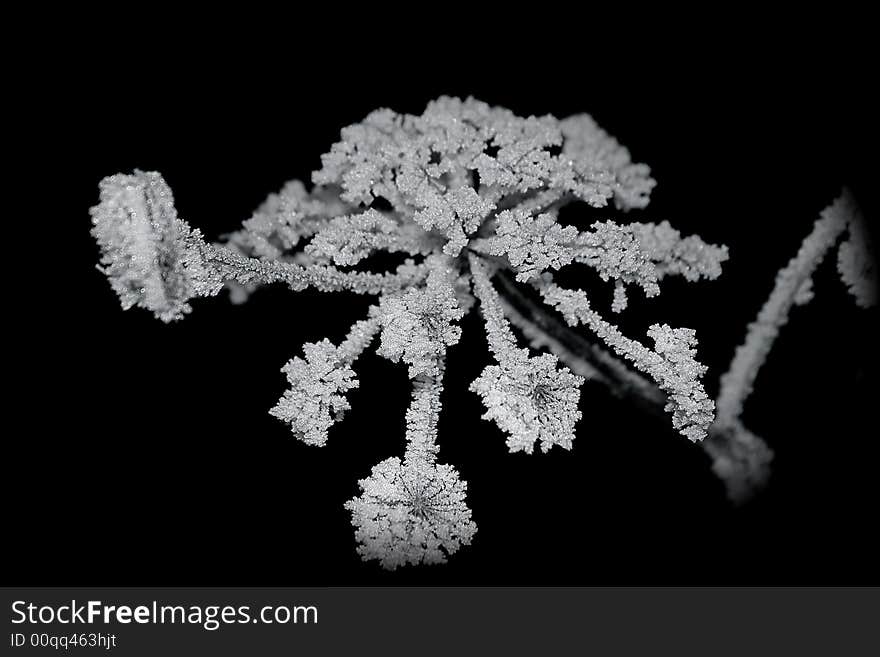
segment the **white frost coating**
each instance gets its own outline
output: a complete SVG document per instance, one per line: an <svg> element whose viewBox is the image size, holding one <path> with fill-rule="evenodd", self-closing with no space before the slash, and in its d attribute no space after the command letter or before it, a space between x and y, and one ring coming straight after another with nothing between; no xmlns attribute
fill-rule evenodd
<svg viewBox="0 0 880 657"><path fill-rule="evenodd" d="M442 385L440 381L444 367L442 359L436 364L437 376L422 374L413 380L412 400L406 415L407 429L407 446L404 460L392 457L374 466L371 476L359 482L362 491L361 495L347 502L344 507L351 512L359 554L366 560L378 560L384 568L392 570L402 565L431 564L442 563L462 546L469 545L477 529L465 500L467 485L451 465L436 464L436 440Z"/></svg>
<svg viewBox="0 0 880 657"><path fill-rule="evenodd" d="M456 256L499 200L506 196L552 189L558 194L567 193L602 208L613 197L620 207L643 207L654 184L645 165L631 164L628 152L584 115L565 122L551 116L522 118L505 109L490 106L477 100L443 97L429 104L422 116L402 115L384 109L372 113L362 123L343 128L342 137L322 159L322 168L313 174L315 184L339 184L343 191L341 198L348 203L369 205L378 197L384 198L400 214L410 214L424 229L441 231L447 240L443 253ZM479 176L480 186L474 189L475 172ZM563 151L554 155L552 150L561 146Z"/></svg>
<svg viewBox="0 0 880 657"><path fill-rule="evenodd" d="M749 324L744 343L738 347L726 373L721 376L717 405L719 426L734 424L741 415L744 402L750 394L759 370L765 361L782 326L787 323L790 309L795 303L804 299L804 286L808 285L813 272L844 231L851 216L851 200L844 194L822 212L811 233L804 239L797 254L777 275L774 288L753 322Z"/></svg>
<svg viewBox="0 0 880 657"><path fill-rule="evenodd" d="M469 388L480 395L487 410L482 419L493 420L508 436L506 443L510 451L532 453L536 442L540 443L542 451L547 452L554 445L571 450L575 426L582 416L578 408L583 378L573 374L565 367L559 367L557 357L551 353L529 358L527 350L523 349L507 358L500 366L488 365Z"/></svg>
<svg viewBox="0 0 880 657"><path fill-rule="evenodd" d="M581 323L587 326L619 356L631 362L635 368L650 375L668 396L667 411L672 413L674 427L683 435L695 442L703 439L714 418L714 404L704 391L701 379L707 368L695 360L697 342L693 329L673 329L666 325L652 325L647 334L655 341L655 351L650 350L637 341L627 338L616 328L591 309L585 293L579 290L568 290L555 285L550 274L544 274L536 284L545 302L554 307L562 314L568 324L574 326Z"/></svg>
<svg viewBox="0 0 880 657"><path fill-rule="evenodd" d="M317 232L305 251L312 256L330 258L336 265L347 266L354 265L378 250L384 250L390 252L403 252L412 255L431 253L434 248L432 241L426 233L413 223L400 223L370 208L362 214L338 217L331 220Z"/></svg>
<svg viewBox="0 0 880 657"><path fill-rule="evenodd" d="M680 275L691 282L703 279L715 280L721 273L721 264L730 257L726 246L706 243L697 236L682 237L680 232L671 227L667 220L658 224L650 223L633 223L626 226L635 235L641 249L654 264L659 278L669 275Z"/></svg>
<svg viewBox="0 0 880 657"><path fill-rule="evenodd" d="M473 281L473 288L475 296L480 300L482 314L484 318L489 347L492 352L499 361L507 358L517 350L517 342L504 315L496 290L492 286L487 267L477 256L469 255L469 264Z"/></svg>
<svg viewBox="0 0 880 657"><path fill-rule="evenodd" d="M585 177L596 182L598 196L605 196L605 185L609 187L618 208L626 210L644 207L648 205L650 192L656 183L650 176L650 170L647 165L631 163L629 151L598 126L588 114L577 114L560 121L560 128L565 140L562 155L572 159L575 167ZM606 171L614 172L612 177L607 176Z"/></svg>
<svg viewBox="0 0 880 657"><path fill-rule="evenodd" d="M156 317L167 323L178 319L192 310L188 302L194 294L192 275L185 264L197 238L176 215L171 191L158 173L136 171L131 175L117 175L106 178L100 182L101 201L91 211L93 225L92 232L102 251L101 270L106 274L124 309L137 305L152 311Z"/></svg>
<svg viewBox="0 0 880 657"><path fill-rule="evenodd" d="M413 219L426 231L437 230L442 231L449 240L443 248L445 255L457 256L468 242L469 238L479 227L486 215L495 208L494 204L484 199L469 185L450 190L444 195L425 182L416 197L422 208L413 215ZM402 178L401 183L406 184Z"/></svg>
<svg viewBox="0 0 880 657"><path fill-rule="evenodd" d="M107 178L101 183L101 202L91 210L94 235L102 251L102 268L125 309L137 305L153 311L156 316L166 322L180 319L192 309L187 302L193 297L215 295L230 280L242 285L282 282L297 290L313 287L325 291L349 290L357 293L372 294L398 290L419 280L425 275L423 268L408 261L394 274L375 274L367 272L343 272L333 267L318 265L303 267L294 263L245 257L240 250L209 245L196 230L177 217L170 189L158 173L137 171L131 176L119 175Z"/></svg>
<svg viewBox="0 0 880 657"><path fill-rule="evenodd" d="M491 255L506 256L517 273L517 280L526 281L535 278L548 269L559 269L575 261L587 264L596 270L603 280L613 279L642 285L649 297L659 293L656 271L630 230L610 222L595 222L590 232L578 232L575 227L558 224L552 214L544 213L533 218L529 212L522 210L500 212L497 217L496 237L486 239L482 244Z"/></svg>
<svg viewBox="0 0 880 657"><path fill-rule="evenodd" d="M374 466L371 476L358 482L362 490L361 495L347 502L344 507L351 512L358 552L364 560L378 560L384 568L392 570L404 565L433 564L443 563L463 545L469 545L476 531L476 526L471 519L471 512L466 503L467 483L461 480L454 467L416 458L402 462L398 457L391 457Z"/></svg>
<svg viewBox="0 0 880 657"><path fill-rule="evenodd" d="M416 116L381 109L345 129L313 176L313 188L293 180L272 196L237 230L211 245L176 215L170 190L157 172L114 176L101 183L101 201L93 210L93 233L101 249L102 269L125 308L142 305L166 322L190 312L190 298L216 295L225 286L238 304L263 284L281 283L296 291L308 288L379 296L367 319L357 323L339 346L325 340L309 344L283 367L290 386L271 411L308 445L325 445L329 429L349 407L348 392L358 386L352 364L379 334L377 353L408 368L414 394L407 415L407 445L404 458L383 460L362 483L363 495L349 503L362 555L386 565L439 562L471 540L475 529L464 501L465 486L451 466L437 465L437 430L445 355L461 336L459 322L478 296L494 360L472 384L513 451L572 447L583 378L561 366L555 355L534 356L518 346L490 277L503 267L505 294L511 277L544 285L546 272L574 263L586 264L614 286L613 311L626 307L626 285L638 285L648 297L659 293L658 281L670 273L692 280L717 277L727 250L681 235L667 224L597 222L585 233L557 224L558 209L575 200L627 210L646 206L654 182L646 165L633 163L628 151L584 114L560 120L550 115L523 117L476 100L441 97ZM693 334L654 325L655 352L627 339L579 300L545 287L548 302L589 325L613 349L655 377L668 393L675 426L696 440L713 412L698 381L704 369L693 360ZM377 274L363 267L377 252L410 256L395 271ZM841 251L843 277L858 295L862 287L854 282L860 254L849 247ZM540 324L520 324L531 342L567 354L562 344L540 333ZM597 351L603 376L627 368L607 353ZM578 372L597 373L582 361ZM646 381L630 373L626 382Z"/></svg>
<svg viewBox="0 0 880 657"><path fill-rule="evenodd" d="M378 319L371 318L355 324L344 341L337 347L328 340L303 345L305 359L295 356L281 369L287 376L290 387L276 405L270 410L270 414L290 425L294 434L308 445L321 446L326 444L329 428L341 419L350 406L345 396L348 391L359 386L355 373L350 366L370 343L379 327Z"/></svg>
<svg viewBox="0 0 880 657"><path fill-rule="evenodd" d="M485 321L489 345L499 365L488 365L469 388L480 396L487 410L482 419L493 420L508 435L507 444L511 452L523 451L532 454L536 442L540 442L541 448L546 453L554 444L571 450L575 425L582 417L578 407L583 378L573 374L565 367L558 368L558 357L548 354L530 358L528 350L518 348L484 264L477 257L471 256L470 260L475 294L479 300Z"/></svg>
<svg viewBox="0 0 880 657"><path fill-rule="evenodd" d="M442 376L444 368L444 361L442 357L437 363L437 375L421 374L412 380L412 395L411 402L406 414L407 433L406 431L407 446L405 456L407 460L419 459L424 460L434 460L438 451L437 440L437 425L441 408Z"/></svg>
<svg viewBox="0 0 880 657"><path fill-rule="evenodd" d="M243 221L243 229L227 236L228 243L244 254L269 259L276 259L299 244L302 239L311 236L328 222L330 218L345 212L346 206L332 190L317 187L309 193L301 181L294 180L287 182L279 193L270 195L249 220Z"/></svg>
<svg viewBox="0 0 880 657"><path fill-rule="evenodd" d="M498 213L496 217L496 236L475 241L474 248L492 255L506 257L520 281L531 281L550 269L557 270L574 262L585 264L595 270L603 281L613 280L615 285L612 311L619 312L627 307L626 285L638 284L649 298L660 293L659 280L667 275L681 275L689 281L717 278L721 272L721 263L728 258L727 248L706 243L696 236L683 237L665 221L659 224L630 224L622 227L609 221L593 223L590 231L580 232L574 227L558 224L553 213L543 213L533 216L531 210L519 207Z"/></svg>
<svg viewBox="0 0 880 657"><path fill-rule="evenodd" d="M381 343L377 353L395 362L402 361L408 364L410 379L422 374L437 375L437 360L444 355L447 347L458 343L462 330L454 323L464 315L454 289L450 270L446 269L442 258L433 261L425 287L412 288L401 294L383 296L380 301L381 323Z"/></svg>
<svg viewBox="0 0 880 657"><path fill-rule="evenodd" d="M220 248L200 241L193 257L204 273L195 281L195 292L201 296L212 296L218 293L227 282L232 281L242 285L263 284L280 282L287 284L296 292L312 287L325 292L345 290L361 294L379 294L398 291L420 280L425 274L424 267L409 260L393 274L377 274L359 271L341 271L333 266L315 265L304 266L279 260L261 260L246 257L227 248Z"/></svg>

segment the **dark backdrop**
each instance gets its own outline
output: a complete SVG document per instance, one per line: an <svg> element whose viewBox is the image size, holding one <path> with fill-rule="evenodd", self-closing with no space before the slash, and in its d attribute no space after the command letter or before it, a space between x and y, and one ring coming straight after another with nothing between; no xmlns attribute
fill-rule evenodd
<svg viewBox="0 0 880 657"><path fill-rule="evenodd" d="M808 307L795 309L759 379L744 420L777 451L771 488L750 506L732 510L702 451L655 417L643 416L597 387L585 387L575 448L531 455L507 453L502 432L481 418L481 403L466 387L489 361L481 321L475 313L464 319L462 342L450 350L440 430L441 459L460 469L479 530L474 542L445 565L386 573L359 560L344 503L378 460L403 453L403 419L408 397L405 369L368 354L357 367L362 387L351 394L352 410L320 450L295 441L285 426L267 414L286 386L280 368L306 341L340 340L369 302L354 295L263 289L242 307L217 299L197 301L191 317L165 326L140 309L124 313L100 272L88 216L102 176L135 168L161 171L174 191L179 214L211 238L234 228L289 178L307 179L342 128L381 106L416 114L438 94L471 95L525 114L588 112L651 167L658 184L649 207L630 218L647 221L669 219L676 228L730 246L731 257L719 281L690 284L669 280L656 300L635 298L620 324L639 340L654 321L697 329L710 395L751 320L820 211L848 183L872 218L877 206L864 48L829 43L820 32L797 45L744 30L718 45L712 32L691 43L671 36L639 51L623 36L616 51L586 39L524 47L488 41L458 61L448 55L464 37L430 35L431 54L386 37L378 51L365 33L331 49L321 44L319 28L306 47L299 45L236 42L211 52L159 34L150 45L122 36L84 53L85 39L46 44L52 62L38 72L20 67L29 115L9 132L25 148L19 166L26 205L20 222L29 268L9 311L16 327L5 445L7 577L17 584L392 584L877 583L877 446L875 412L877 311L856 310L828 260L816 275L816 298ZM570 216L574 222L623 217L611 210Z"/></svg>

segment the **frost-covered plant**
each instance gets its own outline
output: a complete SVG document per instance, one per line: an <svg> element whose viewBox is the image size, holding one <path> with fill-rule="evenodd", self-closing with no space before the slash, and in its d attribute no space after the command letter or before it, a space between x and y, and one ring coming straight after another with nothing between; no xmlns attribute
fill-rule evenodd
<svg viewBox="0 0 880 657"><path fill-rule="evenodd" d="M157 172L116 175L101 181L101 201L92 211L94 235L102 250L102 268L125 308L142 306L167 323L189 313L192 298L216 295L225 285L237 303L263 283L284 283L294 290L348 291L379 297L338 346L327 340L308 344L283 367L290 387L270 411L308 445L325 445L331 428L350 407L345 394L359 385L353 366L378 335L377 354L407 366L412 385L404 458L384 459L360 485L362 494L348 502L361 556L391 569L404 564L439 563L471 541L477 530L465 501L466 485L452 466L438 463L437 429L446 352L461 339L460 318L479 304L493 360L470 386L487 408L484 416L505 432L510 451L573 447L584 379L606 383L667 410L674 428L694 442L717 430L714 405L701 384L706 368L697 361L695 332L658 323L647 329L650 346L627 336L595 309L585 291L563 288L552 273L573 263L586 266L613 285L613 313L626 309L628 287L640 287L647 298L658 295L663 278L675 274L689 281L717 278L728 249L681 234L669 224L601 221L584 231L559 223L559 209L574 201L626 211L646 207L654 183L647 166L632 162L628 151L584 114L560 120L550 116L524 118L478 101L443 97L431 102L420 117L382 109L344 130L313 175L312 190L295 180L270 197L240 229L213 245L176 215L170 190ZM859 300L870 297L859 271L866 257L858 241L841 250L841 272ZM379 251L403 254L406 259L396 270L377 274L356 267ZM559 333L551 308L559 312L568 325L584 325L593 336L592 342ZM513 324L535 348L547 348L550 353L535 353L518 343ZM724 431L736 423L737 412L725 416ZM729 381L747 379L734 372Z"/></svg>
<svg viewBox="0 0 880 657"><path fill-rule="evenodd" d="M772 452L761 439L750 432L743 424L741 418L744 403L753 390L754 382L793 306L809 303L813 299L812 275L829 250L839 243L837 265L838 273L859 307L865 308L875 305L877 300L877 274L871 241L862 215L850 191L844 190L840 197L822 211L811 232L803 241L797 254L777 275L774 288L753 322L748 325L745 341L737 349L727 372L721 376L713 439L703 444L713 459L713 470L724 480L730 497L735 501L745 501L766 483Z"/></svg>

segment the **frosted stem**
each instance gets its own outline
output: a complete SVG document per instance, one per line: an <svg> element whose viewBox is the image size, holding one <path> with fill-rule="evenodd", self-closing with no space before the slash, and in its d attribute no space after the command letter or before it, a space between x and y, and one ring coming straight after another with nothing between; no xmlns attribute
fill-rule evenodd
<svg viewBox="0 0 880 657"><path fill-rule="evenodd" d="M605 384L614 396L625 398L649 414L664 418L667 396L654 382L628 367L624 362L568 327L521 291L505 272L498 272L495 277L498 285L499 298L506 317L523 332L535 348L546 347L573 371L590 381ZM712 470L724 483L728 498L736 504L744 503L765 486L770 474L770 463L774 454L762 439L749 431L739 422L725 427L716 422L709 427L707 437L701 444L712 460Z"/></svg>
<svg viewBox="0 0 880 657"><path fill-rule="evenodd" d="M505 272L498 272L496 276L500 300L505 314L532 342L535 347L546 346L574 372L583 376L588 380L604 383L615 396L629 398L650 412L662 415L667 399L665 394L651 381L628 367L620 360L566 325L550 313L546 312L545 307L526 296L514 283Z"/></svg>
<svg viewBox="0 0 880 657"><path fill-rule="evenodd" d="M800 290L846 227L846 223L841 214L831 207L815 222L812 232L804 239L797 254L777 275L774 288L753 322L749 324L744 343L738 347L727 371L720 379L720 389L717 402L718 425L734 425L742 413L743 405L752 390L755 379L770 351L780 330L787 322L790 309L796 302Z"/></svg>
<svg viewBox="0 0 880 657"><path fill-rule="evenodd" d="M439 449L436 443L437 435L437 427L441 406L440 395L442 391L442 380L444 369L444 363L442 358L438 365L439 375L421 374L412 379L412 393L411 402L406 414L407 429L406 433L407 447L405 453L405 462L419 460L430 463L435 461L437 453Z"/></svg>
<svg viewBox="0 0 880 657"><path fill-rule="evenodd" d="M380 294L397 291L421 280L426 273L424 267L414 265L392 274L380 274L356 271L344 272L332 266L315 265L308 267L286 262L261 260L244 256L227 249L205 244L200 249L202 258L216 273L210 289L206 293L212 293L227 281L233 280L243 284L256 282L265 283L285 282L296 291L312 286L322 291L349 291L368 294Z"/></svg>
<svg viewBox="0 0 880 657"><path fill-rule="evenodd" d="M481 308L485 323L489 345L496 359L500 362L516 348L516 339L505 317L497 292L492 285L487 265L472 253L469 256L470 269L473 279L473 287L475 296L480 300Z"/></svg>

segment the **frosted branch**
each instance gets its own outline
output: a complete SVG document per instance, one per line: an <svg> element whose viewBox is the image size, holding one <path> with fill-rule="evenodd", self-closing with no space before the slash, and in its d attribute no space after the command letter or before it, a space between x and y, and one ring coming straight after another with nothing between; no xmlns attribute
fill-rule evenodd
<svg viewBox="0 0 880 657"><path fill-rule="evenodd" d="M638 241L629 229L610 222L595 222L591 231L579 232L575 227L559 225L552 214L546 213L533 217L525 210L503 211L496 218L496 236L482 240L474 246L478 249L484 249L491 255L506 256L517 273L517 280L526 281L536 278L548 269L559 269L575 261L586 264L596 270L603 280L613 279L625 283L636 283L643 287L647 296L659 294L658 275L653 264L642 250Z"/></svg>
<svg viewBox="0 0 880 657"><path fill-rule="evenodd" d="M419 281L425 274L424 267L408 261L393 274L377 274L366 272L343 272L333 267L318 265L303 267L293 263L249 258L231 249L208 244L197 230L192 229L177 216L171 191L158 173L137 171L132 175L117 175L102 180L100 203L92 209L93 233L102 251L102 268L125 309L137 304L152 311L165 322L179 319L191 310L188 301L194 297L215 295L228 280L243 284L284 282L296 291L312 286L323 291L345 290L366 294L378 294L400 290Z"/></svg>
<svg viewBox="0 0 880 657"><path fill-rule="evenodd" d="M317 187L309 193L301 181L294 180L287 182L279 193L270 195L249 219L243 222L242 229L225 236L224 241L236 250L246 255L272 260L278 259L299 244L302 239L312 236L328 223L331 218L347 212L350 206L340 199L336 189Z"/></svg>
<svg viewBox="0 0 880 657"><path fill-rule="evenodd" d="M261 284L284 283L296 292L311 287L327 292L349 291L361 294L378 295L398 291L416 283L426 274L424 266L415 264L410 259L393 274L380 274L356 271L342 271L332 266L316 265L305 267L287 262L259 260L245 257L230 250L203 243L199 247L196 257L199 265L205 273L197 282L195 290L199 296L211 296L216 294L227 281L234 281L245 286L256 282Z"/></svg>
<svg viewBox="0 0 880 657"><path fill-rule="evenodd" d="M350 406L345 394L350 390L359 386L351 365L371 342L380 327L375 306L370 309L372 317L354 324L346 338L339 346L334 346L328 339L303 345L305 359L298 357L292 359L281 369L287 376L290 387L276 405L270 410L270 414L290 425L294 435L309 445L322 446L326 444L329 428L341 419Z"/></svg>
<svg viewBox="0 0 880 657"><path fill-rule="evenodd" d="M413 222L403 223L372 209L361 214L338 217L331 220L317 232L305 250L309 255L330 258L336 265L347 266L354 265L378 250L390 252L403 252L412 255L428 255L435 249L434 240Z"/></svg>
<svg viewBox="0 0 880 657"><path fill-rule="evenodd" d="M614 326L603 319L599 314L592 310L584 292L579 290L567 290L554 284L551 277L546 274L535 284L545 301L559 311L570 326L582 323L589 328L619 356L631 362L635 368L650 375L668 396L667 411L673 414L673 426L692 441L701 441L714 418L714 404L705 393L700 380L706 369L694 359L696 342L694 332L689 329L673 329L668 326L655 324L649 328L648 335L655 341L655 351L648 349L638 342L627 338Z"/></svg>
<svg viewBox="0 0 880 657"><path fill-rule="evenodd" d="M443 563L462 546L470 543L476 531L466 500L467 485L452 466L436 463L438 448L436 442L444 365L441 359L436 366L437 374L420 374L412 380L412 399L406 415L407 433L407 447L404 459L390 458L375 466L370 477L359 482L362 493L345 504L345 508L351 512L359 553L366 560L378 560L384 568L392 570L402 565Z"/></svg>
<svg viewBox="0 0 880 657"><path fill-rule="evenodd" d="M773 290L754 321L748 325L745 342L737 348L728 370L720 378L720 388L717 403L718 417L714 426L713 439L704 446L713 459L713 469L725 483L730 498L737 503L746 501L766 484L773 453L760 438L751 433L743 424L741 418L744 404L751 393L759 371L766 360L781 329L787 322L792 306L810 302L814 298L812 277L817 267L843 234L848 230L848 236L838 250L838 269L858 305L865 306L876 300L876 276L860 211L853 197L845 189L843 194L822 211L811 232L803 241L796 255L777 275Z"/></svg>
<svg viewBox="0 0 880 657"><path fill-rule="evenodd" d="M694 235L682 237L680 232L671 227L667 220L658 224L650 223L631 223L625 227L635 235L642 251L654 265L659 279L669 275L679 275L692 282L702 279L715 280L721 273L721 264L730 257L726 246L706 243L699 237Z"/></svg>
<svg viewBox="0 0 880 657"><path fill-rule="evenodd" d="M720 425L734 424L741 415L744 403L753 389L754 382L782 327L787 323L789 311L798 299L803 297L803 286L808 283L813 272L847 227L850 202L847 197L843 196L822 212L820 217L814 224L812 232L804 239L797 254L777 275L774 288L754 321L748 325L746 338L743 344L737 348L727 372L721 376L718 400L718 421Z"/></svg>
<svg viewBox="0 0 880 657"><path fill-rule="evenodd" d="M524 333L534 348L547 347L575 373L590 381L605 384L615 396L625 397L652 412L662 412L668 398L655 383L630 368L621 360L570 328L546 310L545 306L539 304L521 292L515 284L501 271L496 276L501 291L499 298L506 317Z"/></svg>
<svg viewBox="0 0 880 657"><path fill-rule="evenodd" d="M627 304L625 285L638 284L649 298L660 293L658 282L665 275L678 274L691 281L716 278L721 272L721 264L728 256L726 247L708 244L695 236L683 237L666 222L659 224L630 224L622 227L612 222L595 222L590 231L580 232L574 227L560 225L552 212L535 215L519 206L515 209L502 211L495 218L496 236L474 241L474 248L492 255L506 257L515 271L519 281L533 280L549 269L557 270L574 262L582 263L594 269L603 281L613 280L615 284L613 311L623 310Z"/></svg>
<svg viewBox="0 0 880 657"><path fill-rule="evenodd" d="M522 451L532 453L535 443L539 441L543 451L548 451L554 444L570 450L574 436L574 426L582 418L578 406L583 378L573 374L566 367L558 368L558 359L550 353L531 358L527 349L517 348L515 339L505 318L497 293L492 286L485 265L472 254L469 259L474 283L475 294L480 301L490 347L499 365L488 365L469 388L480 395L487 410L482 419L494 420L508 435L507 444L511 452Z"/></svg>
<svg viewBox="0 0 880 657"><path fill-rule="evenodd" d="M603 384L616 396L624 398L652 415L664 415L668 396L655 384L629 368L620 360L564 325L538 305L520 292L516 286L503 275L498 275L498 279L502 286L501 300L507 317L531 340L533 348L547 347L574 372L586 377L589 381ZM751 432L739 422L723 427L716 422L709 426L707 438L700 443L712 460L712 470L725 485L728 497L735 503L744 503L764 487L769 477L773 453L762 439Z"/></svg>
<svg viewBox="0 0 880 657"><path fill-rule="evenodd" d="M506 320L496 291L492 286L486 264L473 254L469 254L469 264L473 281L474 294L480 301L481 312L484 318L489 347L492 352L498 360L503 360L517 349L516 339L511 330Z"/></svg>

